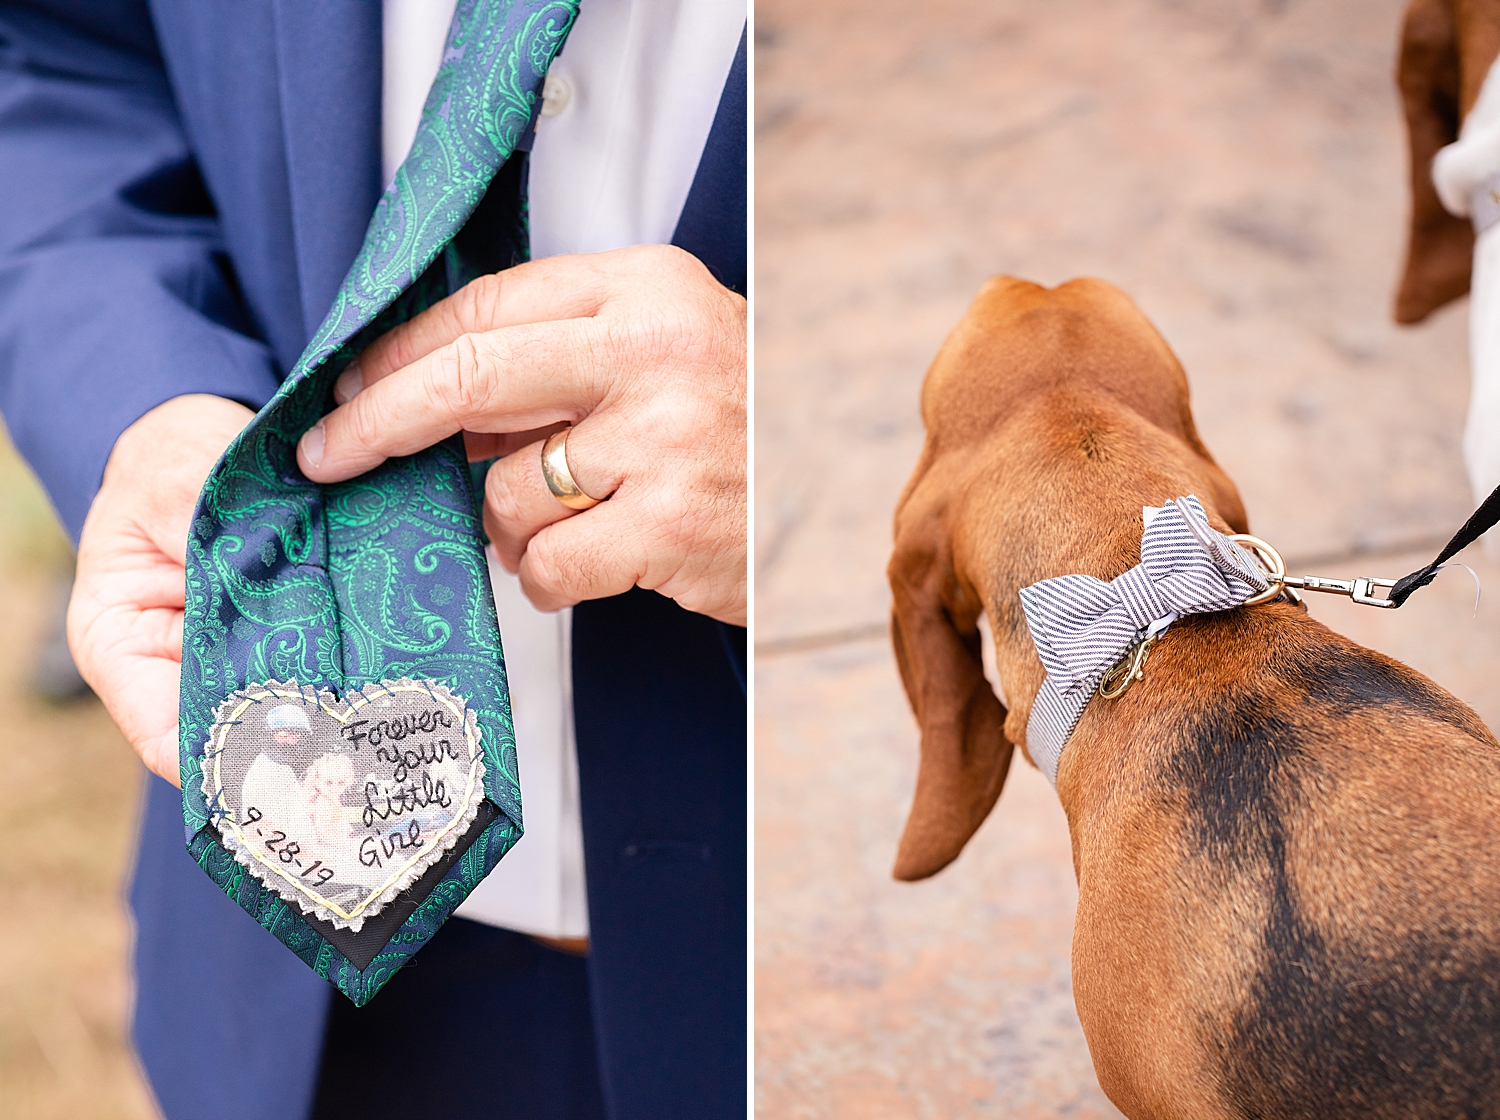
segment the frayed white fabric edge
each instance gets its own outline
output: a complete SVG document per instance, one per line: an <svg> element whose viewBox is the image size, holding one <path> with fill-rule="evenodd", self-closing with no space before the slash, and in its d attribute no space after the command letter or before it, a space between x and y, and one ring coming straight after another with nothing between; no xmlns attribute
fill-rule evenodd
<svg viewBox="0 0 1500 1120"><path fill-rule="evenodd" d="M359 933L366 919L374 917L457 844L477 818L479 806L484 797L483 778L486 771L480 742L482 733L475 713L464 699L437 681L406 678L375 682L377 688L423 685L423 690L442 695L464 706L465 736L471 751L468 803L458 818L450 824L439 844L416 858L413 863L375 898L367 900L352 918L342 917L275 872L263 873L264 863L243 845L233 828L227 826L222 815L214 823L224 847L258 882L303 911L340 928ZM274 696L276 688L307 697L301 686L294 680L284 683L273 681L255 682L229 695L216 712L214 728L221 726L233 708L246 697L249 689L260 689ZM330 708L337 703L352 706L348 696L358 695L367 703L374 699L361 689L348 692L342 701L329 690L314 691L315 701ZM202 789L211 807L219 794L213 787L213 773L207 764L203 769ZM212 750L212 730L204 752Z"/></svg>

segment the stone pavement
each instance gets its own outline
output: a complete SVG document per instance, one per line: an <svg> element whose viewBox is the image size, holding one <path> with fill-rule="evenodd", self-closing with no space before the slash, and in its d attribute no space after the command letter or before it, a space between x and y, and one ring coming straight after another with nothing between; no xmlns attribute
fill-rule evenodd
<svg viewBox="0 0 1500 1120"><path fill-rule="evenodd" d="M1458 449L1467 391L1466 308L1452 307L1416 330L1392 326L1388 312L1403 245L1405 152L1392 76L1400 1L1270 0L1233 6L1209 0L935 0L931 3L763 0L757 5L756 322L757 823L756 908L758 1111L765 1118L1117 1116L1097 1086L1070 1000L1069 945L1075 897L1065 820L1045 780L1018 764L998 807L958 863L928 883L894 884L888 873L915 773L916 735L885 638L890 515L922 441L916 396L926 364L985 276L1005 272L1052 284L1086 273L1115 281L1136 299L1186 364L1203 439L1242 489L1254 530L1277 544L1295 569L1323 575L1400 575L1424 562L1472 509ZM1500 567L1469 556L1490 594L1474 618L1470 577L1450 572L1397 613L1317 597L1311 609L1333 627L1422 669L1500 726Z"/></svg>

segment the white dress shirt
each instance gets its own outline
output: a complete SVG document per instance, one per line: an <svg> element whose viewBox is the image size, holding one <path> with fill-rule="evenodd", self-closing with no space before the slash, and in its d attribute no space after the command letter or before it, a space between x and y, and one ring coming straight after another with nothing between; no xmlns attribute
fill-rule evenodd
<svg viewBox="0 0 1500 1120"><path fill-rule="evenodd" d="M669 242L692 183L747 16L746 0L583 0L579 17L548 75L528 174L532 256L605 251L632 245ZM491 555L490 565L512 699L525 823L524 837L456 912L465 918L548 937L586 937L588 928L571 686L571 610L545 614L536 610ZM456 0L384 0L382 167L389 183L415 136L423 102L438 68Z"/></svg>

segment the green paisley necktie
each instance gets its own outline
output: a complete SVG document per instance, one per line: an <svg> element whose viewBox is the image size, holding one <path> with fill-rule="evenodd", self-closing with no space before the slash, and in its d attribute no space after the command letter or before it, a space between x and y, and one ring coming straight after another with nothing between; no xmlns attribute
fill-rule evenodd
<svg viewBox="0 0 1500 1120"><path fill-rule="evenodd" d="M322 325L278 393L227 450L201 491L189 543L180 709L182 798L188 850L206 873L265 928L357 1004L363 1004L428 940L522 834L522 816L509 698L476 501L461 436L342 484L318 485L302 476L294 458L299 437L329 409L333 380L369 342L492 266L526 259L523 144L536 116L544 74L576 18L577 0L460 0L412 149L378 204L362 247Z"/></svg>

